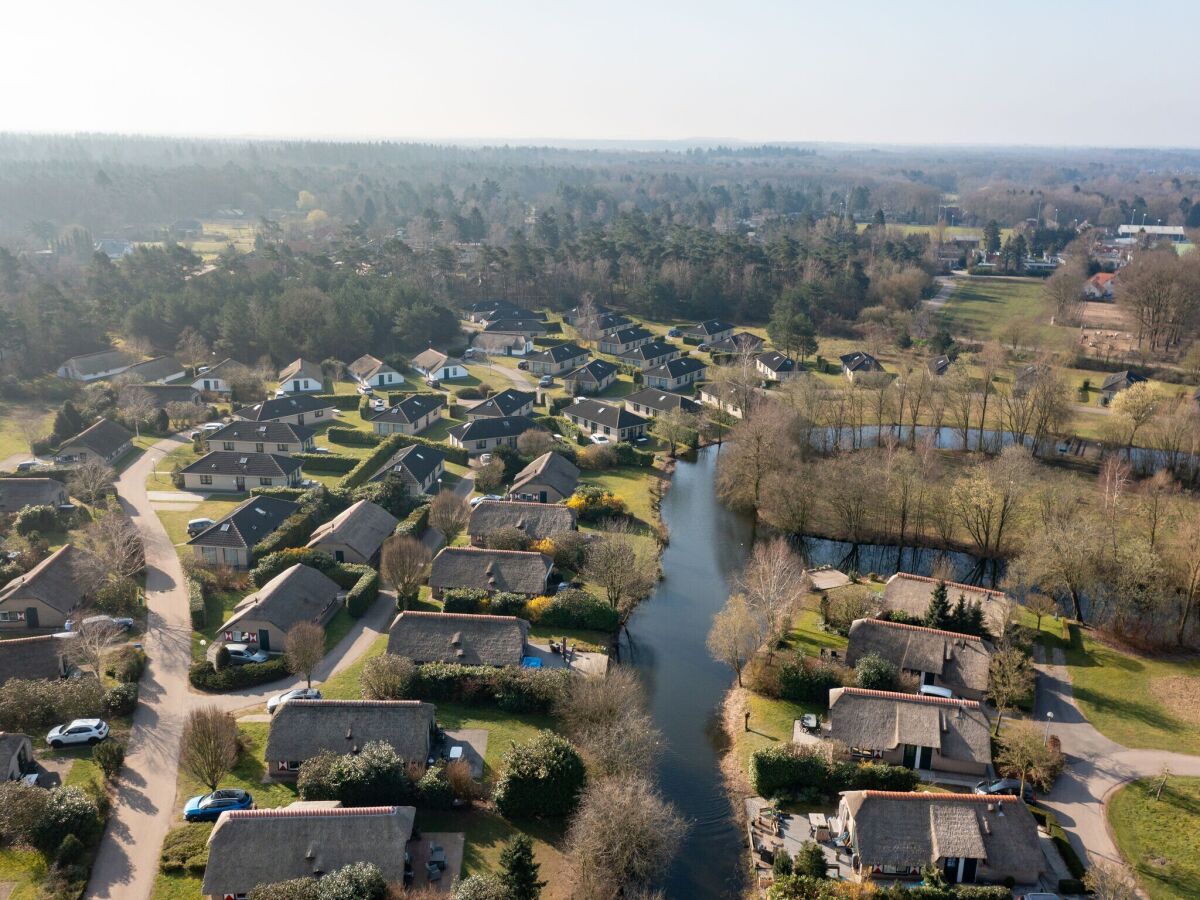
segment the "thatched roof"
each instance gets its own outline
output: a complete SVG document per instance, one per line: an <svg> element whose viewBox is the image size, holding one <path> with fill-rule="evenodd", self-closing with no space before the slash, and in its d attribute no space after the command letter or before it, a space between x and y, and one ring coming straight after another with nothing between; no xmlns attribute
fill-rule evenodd
<svg viewBox="0 0 1200 900"><path fill-rule="evenodd" d="M464 367L462 361L434 349L429 348L412 358L411 363L413 367L426 372L432 372L439 369L453 366Z"/></svg>
<svg viewBox="0 0 1200 900"><path fill-rule="evenodd" d="M961 686L971 691L982 692L987 690L992 646L978 637L941 630L874 619L858 619L850 627L846 661L852 667L865 655L874 653L904 670L934 673L948 686Z"/></svg>
<svg viewBox="0 0 1200 900"><path fill-rule="evenodd" d="M991 797L972 794L868 791L849 791L842 794L842 806L853 820L858 852L864 866L921 866L946 857L964 857L986 860L989 866L1037 872L1043 868L1035 821L1026 806L1016 797Z"/></svg>
<svg viewBox="0 0 1200 900"><path fill-rule="evenodd" d="M57 505L67 493L65 485L56 479L40 477L36 478L12 477L14 478L0 478L0 512L16 512L27 506L46 505Z"/></svg>
<svg viewBox="0 0 1200 900"><path fill-rule="evenodd" d="M524 487L533 482L543 483L552 487L566 498L574 492L581 471L560 453L549 451L535 459L515 476L511 489L512 493L521 493Z"/></svg>
<svg viewBox="0 0 1200 900"><path fill-rule="evenodd" d="M57 679L64 674L63 653L77 632L65 632L21 638L13 638L0 641L0 685L13 678L26 679Z"/></svg>
<svg viewBox="0 0 1200 900"><path fill-rule="evenodd" d="M358 379L363 380L373 377L381 372L398 374L394 368L385 362L371 355L367 354L360 357L347 366L347 371Z"/></svg>
<svg viewBox="0 0 1200 900"><path fill-rule="evenodd" d="M534 540L549 537L575 528L575 513L564 505L509 501L481 500L471 512L468 530L472 536L484 535L506 527L516 527Z"/></svg>
<svg viewBox="0 0 1200 900"><path fill-rule="evenodd" d="M109 458L124 445L132 440L134 435L122 426L106 418L102 418L73 437L62 442L61 447L80 446L104 458Z"/></svg>
<svg viewBox="0 0 1200 900"><path fill-rule="evenodd" d="M550 558L538 552L494 550L469 547L445 547L433 559L429 581L430 586L437 589L472 588L488 591L511 592L533 595L543 593L552 564Z"/></svg>
<svg viewBox="0 0 1200 900"><path fill-rule="evenodd" d="M346 545L366 559L370 559L380 548L385 539L393 532L399 520L377 504L361 499L349 507L333 519L319 526L312 535L307 547L317 547L326 542Z"/></svg>
<svg viewBox="0 0 1200 900"><path fill-rule="evenodd" d="M25 598L35 598L51 608L65 615L70 613L82 604L88 593L87 575L81 570L89 556L88 552L67 544L47 557L30 570L8 582L0 591L0 606L11 603L7 608L12 609L23 606L21 601Z"/></svg>
<svg viewBox="0 0 1200 900"><path fill-rule="evenodd" d="M403 883L405 845L412 834L415 812L413 807L386 807L332 808L301 803L279 809L261 809L223 812L208 840L209 855L202 886L203 896L244 893L259 885L328 873L357 862L371 862L379 867L388 883Z"/></svg>
<svg viewBox="0 0 1200 900"><path fill-rule="evenodd" d="M340 587L320 571L297 563L276 576L260 589L239 602L229 620L219 630L225 631L244 618L251 617L270 623L285 633L294 625L302 621L322 622L337 598Z"/></svg>
<svg viewBox="0 0 1200 900"><path fill-rule="evenodd" d="M940 581L935 578L907 573L896 573L888 579L883 595L885 608L904 612L911 616L920 618L926 614L931 596ZM949 601L952 607L962 595L967 602L980 601L988 629L994 633L1001 633L1013 603L1004 592L955 582L945 582Z"/></svg>
<svg viewBox="0 0 1200 900"><path fill-rule="evenodd" d="M945 758L987 765L991 760L991 744L988 718L978 702L965 700L951 700L915 694L847 688L837 688L830 691L830 736L852 748L886 751L905 745L936 748Z"/></svg>
<svg viewBox="0 0 1200 900"><path fill-rule="evenodd" d="M339 754L358 753L366 743L383 741L393 747L402 760L424 764L429 754L431 731L434 727L436 710L433 704L412 700L294 700L279 707L272 718L265 753L268 768L277 761L305 761L326 750Z"/></svg>
<svg viewBox="0 0 1200 900"><path fill-rule="evenodd" d="M466 665L515 666L521 663L530 626L528 622L517 617L412 611L400 611L389 628L388 652L420 662L440 661Z"/></svg>

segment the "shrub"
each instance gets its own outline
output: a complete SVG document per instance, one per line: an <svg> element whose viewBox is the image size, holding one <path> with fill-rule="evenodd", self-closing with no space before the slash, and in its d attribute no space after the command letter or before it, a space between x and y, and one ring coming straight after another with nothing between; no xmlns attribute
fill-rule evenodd
<svg viewBox="0 0 1200 900"><path fill-rule="evenodd" d="M490 549L497 550L524 551L528 549L531 542L528 534L515 526L505 526L483 535L483 545Z"/></svg>
<svg viewBox="0 0 1200 900"><path fill-rule="evenodd" d="M116 778L125 759L125 750L122 744L114 740L109 740L95 746L93 750L93 759L101 769L107 779L112 780Z"/></svg>
<svg viewBox="0 0 1200 900"><path fill-rule="evenodd" d="M367 660L363 667L360 679L361 692L364 699L373 700L398 700L410 697L411 689L416 673L416 666L410 659L393 654L385 653Z"/></svg>
<svg viewBox="0 0 1200 900"><path fill-rule="evenodd" d="M1068 879L1059 879L1057 887L1059 895L1083 895L1087 893L1087 888L1083 880L1074 878Z"/></svg>
<svg viewBox="0 0 1200 900"><path fill-rule="evenodd" d="M1086 867L1073 848L1066 833L1053 813L1040 807L1028 807L1037 822L1045 828L1073 878L1081 881L1086 873Z"/></svg>
<svg viewBox="0 0 1200 900"><path fill-rule="evenodd" d="M507 818L562 818L575 810L585 782L585 768L579 753L567 740L548 730L543 730L527 743L513 745L503 756L503 773L496 785L493 800L499 812Z"/></svg>
<svg viewBox="0 0 1200 900"><path fill-rule="evenodd" d="M393 533L399 536L407 536L417 538L421 537L427 528L430 506L428 502L423 502L414 509L398 524Z"/></svg>
<svg viewBox="0 0 1200 900"><path fill-rule="evenodd" d="M860 658L855 665L855 681L858 687L865 689L887 691L894 689L899 673L896 666L876 653L868 653Z"/></svg>
<svg viewBox="0 0 1200 900"><path fill-rule="evenodd" d="M757 749L751 756L749 767L750 784L758 795L769 798L783 792L806 787L822 795L826 792L829 769L827 761L809 749L789 744L784 744Z"/></svg>
<svg viewBox="0 0 1200 900"><path fill-rule="evenodd" d="M350 498L354 502L365 500L375 503L400 520L409 515L418 501L410 493L407 485L398 473L390 472L377 481L370 481L353 489Z"/></svg>
<svg viewBox="0 0 1200 900"><path fill-rule="evenodd" d="M519 617L523 616L527 601L525 596L509 592L498 592L490 597L488 601L487 610L490 615Z"/></svg>
<svg viewBox="0 0 1200 900"><path fill-rule="evenodd" d="M266 662L242 665L228 665L219 671L206 661L194 663L189 671L189 683L200 691L217 692L235 690L255 686L286 678L290 675L282 655L271 659Z"/></svg>
<svg viewBox="0 0 1200 900"><path fill-rule="evenodd" d="M382 442L383 438L378 434L351 427L339 426L331 426L325 430L325 437L329 442L357 446L376 446Z"/></svg>
<svg viewBox="0 0 1200 900"><path fill-rule="evenodd" d="M836 786L834 790L852 789L857 790L873 790L907 792L915 790L920 781L919 773L915 769L881 763L867 763L853 766L852 781L847 784Z"/></svg>
<svg viewBox="0 0 1200 900"><path fill-rule="evenodd" d="M358 753L339 755L326 751L301 765L297 786L300 797L305 800L338 800L348 806L359 806L385 804L403 805L412 803L416 795L416 789L409 775L408 762L423 762L402 760L392 746L382 741L373 741L364 745Z"/></svg>
<svg viewBox="0 0 1200 900"><path fill-rule="evenodd" d="M431 702L452 702L489 705L497 704L507 711L548 713L561 696L571 676L566 669L542 669L500 668L443 663L426 663L416 667L410 690L412 696Z"/></svg>
<svg viewBox="0 0 1200 900"><path fill-rule="evenodd" d="M97 678L38 680L11 679L0 687L0 731L35 732L75 718L101 717L104 712L104 688Z"/></svg>
<svg viewBox="0 0 1200 900"><path fill-rule="evenodd" d="M193 630L202 630L206 625L206 606L204 588L200 581L193 577L187 577L186 582L191 623Z"/></svg>
<svg viewBox="0 0 1200 900"><path fill-rule="evenodd" d="M454 391L455 396L461 399L477 400L484 399L485 396L479 387L471 386L466 386L458 389Z"/></svg>
<svg viewBox="0 0 1200 900"><path fill-rule="evenodd" d="M160 855L160 867L165 872L186 872L192 874L202 874L207 865L208 857L208 849L207 842L213 826L206 823L190 823L172 829L165 837Z"/></svg>
<svg viewBox="0 0 1200 900"><path fill-rule="evenodd" d="M294 453L293 458L301 461L306 472L325 472L335 474L345 474L352 470L359 462L356 457L344 456L328 453Z"/></svg>
<svg viewBox="0 0 1200 900"><path fill-rule="evenodd" d="M7 843L28 843L34 826L41 818L49 801L49 792L42 788L29 786L16 781L2 781L0 785L0 841Z"/></svg>
<svg viewBox="0 0 1200 900"><path fill-rule="evenodd" d="M443 592L443 611L447 613L458 613L477 614L483 612L487 599L487 592L478 589L466 588L457 588Z"/></svg>
<svg viewBox="0 0 1200 900"><path fill-rule="evenodd" d="M307 877L256 886L247 896L252 900L385 900L389 895L387 883L380 869L372 863L358 862L349 864L318 879Z"/></svg>
<svg viewBox="0 0 1200 900"><path fill-rule="evenodd" d="M550 598L548 603L539 613L539 624L555 627L590 629L609 632L615 631L619 621L617 613L607 602L585 591L573 589L562 591Z"/></svg>
<svg viewBox="0 0 1200 900"><path fill-rule="evenodd" d="M118 616L131 616L139 611L140 591L138 584L133 578L120 577L105 581L96 591L92 605L95 612Z"/></svg>
<svg viewBox="0 0 1200 900"><path fill-rule="evenodd" d="M81 861L85 852L85 847L78 837L73 834L67 834L63 839L55 855L55 865L60 868L69 867Z"/></svg>
<svg viewBox="0 0 1200 900"><path fill-rule="evenodd" d="M444 776L444 769L436 766L426 771L416 786L419 800L424 805L434 809L449 809L453 804L455 797L453 788Z"/></svg>
<svg viewBox="0 0 1200 900"><path fill-rule="evenodd" d="M368 610L378 596L379 586L379 573L373 568L367 567L368 571L362 574L350 589L346 597L346 608L349 615L355 618L361 618Z"/></svg>
<svg viewBox="0 0 1200 900"><path fill-rule="evenodd" d="M105 674L122 683L133 683L139 680L146 666L146 657L144 651L131 645L124 645L107 655L105 663Z"/></svg>
<svg viewBox="0 0 1200 900"><path fill-rule="evenodd" d="M477 874L469 876L455 883L451 896L452 900L512 900L510 892L504 882L498 876Z"/></svg>
<svg viewBox="0 0 1200 900"><path fill-rule="evenodd" d="M138 700L138 687L136 682L129 682L116 685L104 693L103 700L104 706L109 715L121 717L132 715L136 708Z"/></svg>
<svg viewBox="0 0 1200 900"><path fill-rule="evenodd" d="M57 529L59 522L59 517L55 507L48 505L36 505L23 507L17 514L13 522L13 527L17 534L25 536L35 532L42 533Z"/></svg>
<svg viewBox="0 0 1200 900"><path fill-rule="evenodd" d="M260 558L257 564L249 573L251 581L255 587L261 588L272 579L293 565L300 564L308 566L328 574L337 564L332 555L324 551L300 547L295 547L278 551Z"/></svg>
<svg viewBox="0 0 1200 900"><path fill-rule="evenodd" d="M537 542L533 548L552 557L556 568L579 572L583 564L586 548L588 542L586 536L577 531L569 531L556 534L547 539Z"/></svg>
<svg viewBox="0 0 1200 900"><path fill-rule="evenodd" d="M249 492L251 496L265 496L299 503L311 489L299 487L267 486L253 487Z"/></svg>
<svg viewBox="0 0 1200 900"><path fill-rule="evenodd" d="M576 456L576 464L581 470L598 471L609 469L618 465L617 453L614 445L608 444L592 444L579 450Z"/></svg>
<svg viewBox="0 0 1200 900"><path fill-rule="evenodd" d="M34 823L29 836L30 842L46 855L54 854L68 835L73 835L84 843L89 843L97 837L101 828L100 811L95 801L77 787L61 787L51 791L48 802L40 818Z"/></svg>
<svg viewBox="0 0 1200 900"><path fill-rule="evenodd" d="M841 686L840 674L830 664L806 659L802 654L796 654L780 664L779 671L779 689L782 698L798 702L817 702L827 706L829 690Z"/></svg>
<svg viewBox="0 0 1200 900"><path fill-rule="evenodd" d="M604 519L624 517L627 513L625 501L620 497L594 485L582 485L567 501L567 506L576 512L577 518L583 522L592 522Z"/></svg>
<svg viewBox="0 0 1200 900"><path fill-rule="evenodd" d="M358 408L359 401L360 397L356 394L320 394L314 395L314 399L318 399L326 402L331 406L340 411L352 411Z"/></svg>

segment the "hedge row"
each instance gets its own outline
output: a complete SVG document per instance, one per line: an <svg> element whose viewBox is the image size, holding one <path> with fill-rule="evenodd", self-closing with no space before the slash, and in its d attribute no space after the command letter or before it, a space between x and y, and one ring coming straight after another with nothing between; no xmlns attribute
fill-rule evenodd
<svg viewBox="0 0 1200 900"><path fill-rule="evenodd" d="M389 436L376 445L373 451L361 459L357 465L341 480L339 487L343 490L348 490L362 484L377 471L400 449L408 444L402 441L404 435L394 434Z"/></svg>
<svg viewBox="0 0 1200 900"><path fill-rule="evenodd" d="M1010 888L999 885L981 885L965 884L941 886L923 885L908 885L893 883L869 894L883 900L1011 900L1013 895ZM818 878L808 875L776 876L766 895L771 900L841 900L858 895L853 892L854 885L828 878Z"/></svg>
<svg viewBox="0 0 1200 900"><path fill-rule="evenodd" d="M337 474L345 474L354 468L358 461L353 457L332 454L310 453L297 453L292 456L301 462L305 471L322 471Z"/></svg>
<svg viewBox="0 0 1200 900"><path fill-rule="evenodd" d="M352 394L320 394L314 395L314 399L325 401L335 408L341 411L355 411L358 407L360 396L356 393Z"/></svg>
<svg viewBox="0 0 1200 900"><path fill-rule="evenodd" d="M301 501L311 489L307 488L297 487L268 486L251 488L250 496L262 496L297 502Z"/></svg>
<svg viewBox="0 0 1200 900"><path fill-rule="evenodd" d="M284 549L305 545L322 519L333 513L342 501L341 496L317 487L308 491L300 500L300 508L277 529L268 535L253 548L253 554L256 559Z"/></svg>
<svg viewBox="0 0 1200 900"><path fill-rule="evenodd" d="M283 679L290 676L283 656L272 657L268 662L242 665L230 665L218 673L208 661L195 662L189 671L189 683L200 691L217 692L241 689Z"/></svg>
<svg viewBox="0 0 1200 900"><path fill-rule="evenodd" d="M347 611L352 618L360 618L364 615L378 596L380 579L378 573L375 569L364 566L366 570L349 590L345 602Z"/></svg>
<svg viewBox="0 0 1200 900"><path fill-rule="evenodd" d="M384 439L379 435L373 432L364 431L360 429L342 426L330 426L325 433L326 438L332 443L361 446L377 446Z"/></svg>
<svg viewBox="0 0 1200 900"><path fill-rule="evenodd" d="M421 503L405 518L399 522L394 531L394 535L420 538L427 528L430 509L430 503Z"/></svg>
<svg viewBox="0 0 1200 900"><path fill-rule="evenodd" d="M880 763L859 764L852 761L831 762L822 755L808 748L786 744L761 748L751 755L749 770L751 785L760 796L769 797L788 792L801 792L813 798L833 796L844 790L877 790L907 792L915 790L920 777L914 769Z"/></svg>
<svg viewBox="0 0 1200 900"><path fill-rule="evenodd" d="M1082 880L1086 872L1086 866L1080 859L1071 845L1067 835L1054 814L1048 810L1037 807L1029 807L1036 821L1045 828L1068 869L1075 880Z"/></svg>
<svg viewBox="0 0 1200 900"><path fill-rule="evenodd" d="M488 705L496 704L508 712L549 713L562 694L572 676L568 669L544 669L500 668L441 663L428 663L417 666L406 692L410 698L433 702L451 702Z"/></svg>
<svg viewBox="0 0 1200 900"><path fill-rule="evenodd" d="M202 630L206 625L206 606L203 586L196 578L188 577L186 581L188 594L189 610L193 630Z"/></svg>

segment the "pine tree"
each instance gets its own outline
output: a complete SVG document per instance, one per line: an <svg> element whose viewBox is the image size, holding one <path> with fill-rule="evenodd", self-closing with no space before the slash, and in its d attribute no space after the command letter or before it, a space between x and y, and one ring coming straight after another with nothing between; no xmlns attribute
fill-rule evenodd
<svg viewBox="0 0 1200 900"><path fill-rule="evenodd" d="M928 627L942 629L946 628L950 623L951 613L945 581L939 581L931 596L925 619L925 623Z"/></svg>
<svg viewBox="0 0 1200 900"><path fill-rule="evenodd" d="M990 637L985 621L981 601L977 599L970 603L965 611L962 626L963 632L985 638Z"/></svg>
<svg viewBox="0 0 1200 900"><path fill-rule="evenodd" d="M950 615L949 620L950 630L962 633L970 633L965 630L969 615L968 610L968 603L964 594L961 593Z"/></svg>
<svg viewBox="0 0 1200 900"><path fill-rule="evenodd" d="M518 834L505 846L501 856L501 864L503 871L501 879L507 888L513 900L537 900L547 882L537 880L540 868L534 859L532 841L527 835Z"/></svg>
<svg viewBox="0 0 1200 900"><path fill-rule="evenodd" d="M826 877L826 862L824 854L820 846L812 841L806 841L797 853L793 865L793 874L822 879Z"/></svg>
<svg viewBox="0 0 1200 900"><path fill-rule="evenodd" d="M81 416L71 400L65 400L55 417L52 429L51 442L56 445L84 430Z"/></svg>

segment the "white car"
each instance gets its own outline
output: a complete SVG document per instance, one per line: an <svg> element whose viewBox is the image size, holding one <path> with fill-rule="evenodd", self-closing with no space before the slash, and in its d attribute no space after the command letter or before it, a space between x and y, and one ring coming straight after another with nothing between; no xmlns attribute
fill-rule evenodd
<svg viewBox="0 0 1200 900"><path fill-rule="evenodd" d="M322 695L319 689L313 688L297 688L272 696L267 702L267 710L269 714L273 715L279 707L293 700L322 700Z"/></svg>
<svg viewBox="0 0 1200 900"><path fill-rule="evenodd" d="M58 726L49 731L46 736L46 743L50 746L56 748L73 745L85 744L94 745L104 740L109 734L109 725L101 719L76 719L67 724Z"/></svg>
<svg viewBox="0 0 1200 900"><path fill-rule="evenodd" d="M225 427L224 423L216 422L202 424L201 428L203 431L212 433L220 430Z"/></svg>
<svg viewBox="0 0 1200 900"><path fill-rule="evenodd" d="M239 665L254 663L263 663L269 660L269 655L264 651L250 648L246 643L232 643L225 645L232 664Z"/></svg>
<svg viewBox="0 0 1200 900"><path fill-rule="evenodd" d="M470 507L473 509L485 500L490 501L499 501L503 500L503 497L496 495L484 495L478 497L472 498L470 502Z"/></svg>
<svg viewBox="0 0 1200 900"><path fill-rule="evenodd" d="M607 445L611 444L611 440L609 436L603 434L595 433L590 435L590 440L593 444L600 445Z"/></svg>

